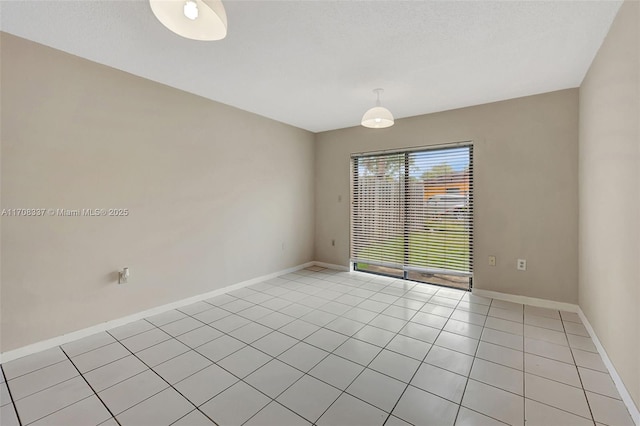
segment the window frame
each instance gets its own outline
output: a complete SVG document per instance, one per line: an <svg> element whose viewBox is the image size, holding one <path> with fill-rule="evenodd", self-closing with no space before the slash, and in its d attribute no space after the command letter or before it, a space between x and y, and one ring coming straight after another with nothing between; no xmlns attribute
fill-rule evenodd
<svg viewBox="0 0 640 426"><path fill-rule="evenodd" d="M379 261L374 262L375 266L390 267L402 271L402 277L390 274L367 271L361 271L381 275L385 275L415 282L408 276L411 271L418 272L440 273L453 276L468 277L468 288L470 292L473 286L474 266L474 246L473 241L475 233L474 185L475 179L474 154L474 143L471 139L466 141L414 147L383 150L367 152L350 153L350 178L349 243L349 261L350 269L358 272L357 259L354 261L354 209L356 204L355 197L355 173L354 169L357 159L381 156L404 155L406 165L403 169L405 176L403 180L404 186L402 193L402 204L405 210L404 231L406 236L408 223L406 218L408 202L407 198L409 182L409 166L408 159L410 154L459 148L469 148L469 188L468 192L469 224L469 261L468 272L434 268L424 268L408 265L407 256L408 250L405 246L403 264L399 269L398 264ZM430 284L446 286L438 283L432 283L426 282ZM403 245L408 246L406 237ZM403 186L401 181L399 186Z"/></svg>

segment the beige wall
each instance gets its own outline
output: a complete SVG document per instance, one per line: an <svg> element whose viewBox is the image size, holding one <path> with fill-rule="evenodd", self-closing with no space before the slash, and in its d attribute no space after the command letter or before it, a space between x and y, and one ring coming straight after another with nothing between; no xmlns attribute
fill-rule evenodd
<svg viewBox="0 0 640 426"><path fill-rule="evenodd" d="M628 1L623 4L580 89L579 186L580 209L579 272L579 303L632 396L636 406L640 406L640 264L640 101L639 39L640 2Z"/></svg>
<svg viewBox="0 0 640 426"><path fill-rule="evenodd" d="M84 60L2 33L2 105L1 208L130 208L130 217L78 217L2 218L2 322L2 352L18 347L313 260L314 216L314 134ZM131 267L131 283L119 287L115 271L125 266Z"/></svg>
<svg viewBox="0 0 640 426"><path fill-rule="evenodd" d="M578 90L573 89L400 120L392 128L372 131L361 126L317 134L316 147L316 260L346 266L349 258L349 166L351 153L420 146L470 140L474 141L475 209L474 284L476 288L572 303L577 303L578 294L577 287L577 150ZM526 258L527 272L516 271L516 258ZM488 255L497 255L497 267L488 266ZM330 244L332 239L336 240L335 247Z"/></svg>

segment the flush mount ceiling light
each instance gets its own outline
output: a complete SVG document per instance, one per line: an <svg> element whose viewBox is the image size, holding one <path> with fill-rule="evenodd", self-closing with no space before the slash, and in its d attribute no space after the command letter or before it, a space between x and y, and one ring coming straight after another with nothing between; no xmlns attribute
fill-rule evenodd
<svg viewBox="0 0 640 426"><path fill-rule="evenodd" d="M381 106L380 101L380 95L383 91L383 89L379 88L373 91L377 96L376 106L368 110L364 115L361 122L362 126L370 128L386 128L394 125L394 120L393 116L389 110Z"/></svg>
<svg viewBox="0 0 640 426"><path fill-rule="evenodd" d="M149 0L152 11L158 20L166 27L175 33L181 36L189 39L205 41L220 40L226 37L227 31L227 19L224 7L221 0Z"/></svg>

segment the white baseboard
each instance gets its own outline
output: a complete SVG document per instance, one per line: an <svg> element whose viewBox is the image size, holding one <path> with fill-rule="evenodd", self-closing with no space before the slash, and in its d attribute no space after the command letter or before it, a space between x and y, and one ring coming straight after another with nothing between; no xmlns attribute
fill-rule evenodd
<svg viewBox="0 0 640 426"><path fill-rule="evenodd" d="M264 281L289 273L315 265L315 262L308 262L300 265L244 281L205 293L153 308L121 318L112 320L83 329L52 338L9 351L0 354L0 363L8 362L19 358L55 347L101 332L115 328L141 319L192 304L196 302L208 299L241 288Z"/></svg>
<svg viewBox="0 0 640 426"><path fill-rule="evenodd" d="M316 266L323 267L329 269L337 270L342 271L350 271L350 269L348 266L333 264L323 262L315 261L312 263Z"/></svg>
<svg viewBox="0 0 640 426"><path fill-rule="evenodd" d="M624 403L628 410L635 425L640 426L640 412L616 370L613 364L608 356L604 347L599 340L593 328L582 310L578 308L578 314L581 319L602 359Z"/></svg>
<svg viewBox="0 0 640 426"><path fill-rule="evenodd" d="M515 295L504 293L480 289L472 288L472 294L485 297L517 303L525 304L533 306L576 313L579 311L579 306L575 304L560 302L544 299L525 296Z"/></svg>

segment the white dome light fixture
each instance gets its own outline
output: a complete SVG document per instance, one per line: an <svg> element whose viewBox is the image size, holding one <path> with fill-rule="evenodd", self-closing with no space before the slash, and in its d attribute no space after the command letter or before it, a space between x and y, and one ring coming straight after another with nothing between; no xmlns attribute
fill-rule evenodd
<svg viewBox="0 0 640 426"><path fill-rule="evenodd" d="M168 29L181 36L190 39L204 41L220 40L225 38L227 34L227 18L225 10L221 0L149 0L152 11L158 20Z"/></svg>
<svg viewBox="0 0 640 426"><path fill-rule="evenodd" d="M380 99L380 95L383 91L383 89L379 88L373 91L377 96L376 106L368 110L364 115L361 122L361 125L368 128L386 128L394 125L394 118L389 110L381 106Z"/></svg>

